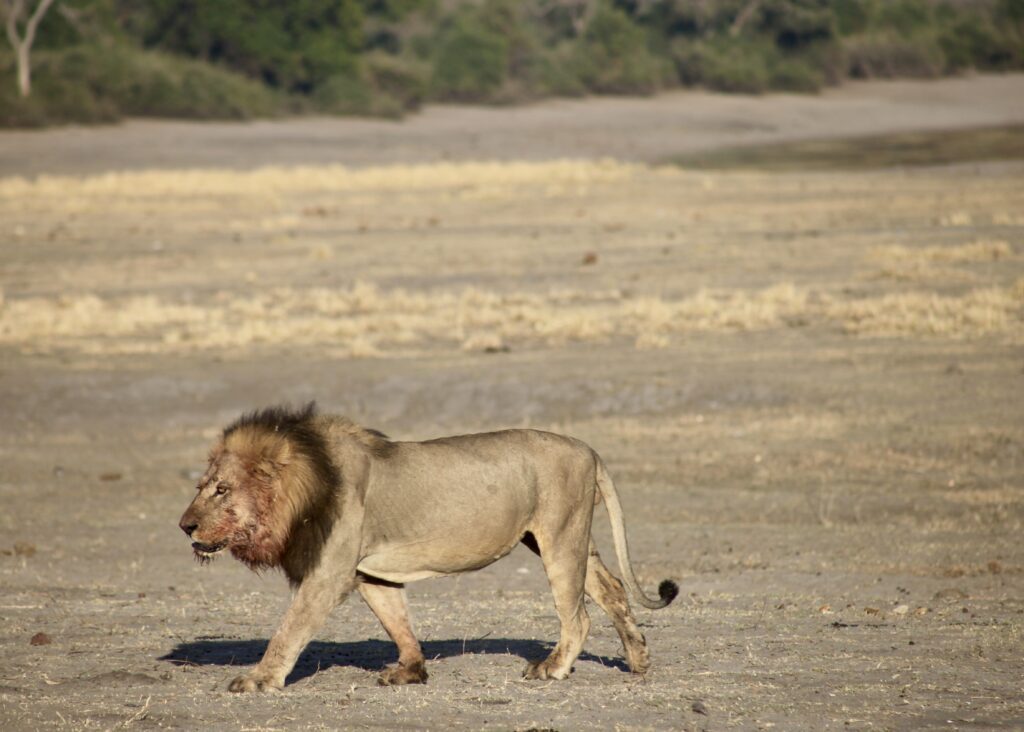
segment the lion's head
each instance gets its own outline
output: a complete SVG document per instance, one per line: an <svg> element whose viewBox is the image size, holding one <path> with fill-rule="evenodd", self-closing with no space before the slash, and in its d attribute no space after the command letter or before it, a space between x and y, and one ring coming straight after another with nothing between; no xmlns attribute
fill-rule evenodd
<svg viewBox="0 0 1024 732"><path fill-rule="evenodd" d="M178 524L193 541L192 548L197 558L204 563L227 548L235 557L254 569L283 566L291 579L297 580L319 552L333 515L332 500L338 481L337 470L330 459L323 435L317 427L315 408L312 403L300 410L273 408L247 414L227 427L211 451L208 468L198 483L197 493ZM289 550L297 543L302 544L299 561L288 562Z"/></svg>

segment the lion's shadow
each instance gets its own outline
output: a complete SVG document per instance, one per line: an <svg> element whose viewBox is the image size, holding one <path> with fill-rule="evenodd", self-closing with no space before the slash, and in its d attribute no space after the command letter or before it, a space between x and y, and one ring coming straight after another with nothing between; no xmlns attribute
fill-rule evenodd
<svg viewBox="0 0 1024 732"><path fill-rule="evenodd" d="M285 682L291 684L333 666L349 666L371 671L380 670L386 665L397 661L396 645L388 641L370 639L356 642L335 642L315 641L309 644ZM253 666L260 660L267 646L266 640L245 640L199 637L196 641L180 643L167 654L157 659L179 665L194 665ZM497 638L467 640L457 639L422 642L422 650L427 661L471 654L514 655L528 661L542 659L549 654L554 644L531 640ZM622 659L605 657L584 652L580 654L579 660L596 662L608 667L628 672L628 667Z"/></svg>

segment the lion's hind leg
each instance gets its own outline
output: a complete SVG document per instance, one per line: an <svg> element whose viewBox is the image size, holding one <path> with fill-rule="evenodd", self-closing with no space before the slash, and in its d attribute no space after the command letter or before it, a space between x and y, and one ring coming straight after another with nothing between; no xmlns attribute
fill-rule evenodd
<svg viewBox="0 0 1024 732"><path fill-rule="evenodd" d="M650 662L648 649L645 638L638 628L631 610L623 584L608 569L601 559L592 540L590 545L585 587L586 593L610 616L622 642L627 663L632 673L643 674L648 670Z"/></svg>
<svg viewBox="0 0 1024 732"><path fill-rule="evenodd" d="M380 621L388 635L397 645L399 652L398 665L384 669L377 682L382 685L395 685L419 683L425 683L428 677L420 644L412 631L404 588L402 585L382 584L369 579L360 583L358 588L364 600Z"/></svg>
<svg viewBox="0 0 1024 732"><path fill-rule="evenodd" d="M526 679L564 679L570 674L573 664L582 650L590 625L590 621L584 605L584 589L587 555L573 546L560 546L555 542L546 543L539 535L536 542L550 584L561 626L559 643L545 660L530 663L523 674Z"/></svg>

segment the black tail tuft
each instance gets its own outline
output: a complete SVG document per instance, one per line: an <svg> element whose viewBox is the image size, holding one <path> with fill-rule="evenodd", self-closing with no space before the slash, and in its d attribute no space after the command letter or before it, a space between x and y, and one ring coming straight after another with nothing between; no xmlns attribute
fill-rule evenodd
<svg viewBox="0 0 1024 732"><path fill-rule="evenodd" d="M658 592L661 599L666 605L672 602L677 596L679 592L679 588L677 584L670 580L663 580L658 587Z"/></svg>

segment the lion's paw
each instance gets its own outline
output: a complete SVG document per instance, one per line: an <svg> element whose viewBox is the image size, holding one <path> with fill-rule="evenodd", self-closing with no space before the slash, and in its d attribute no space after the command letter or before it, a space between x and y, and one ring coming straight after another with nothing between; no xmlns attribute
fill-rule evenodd
<svg viewBox="0 0 1024 732"><path fill-rule="evenodd" d="M280 691L284 686L275 680L254 674L247 674L236 677L229 685L228 690L235 693L252 692L273 692Z"/></svg>
<svg viewBox="0 0 1024 732"><path fill-rule="evenodd" d="M533 662L529 663L523 673L524 678L530 680L563 679L568 676L569 671L560 671L550 658L543 661Z"/></svg>
<svg viewBox="0 0 1024 732"><path fill-rule="evenodd" d="M428 676L423 662L418 662L405 666L399 664L395 666L386 668L381 674L378 679L378 684L382 686L426 683Z"/></svg>

